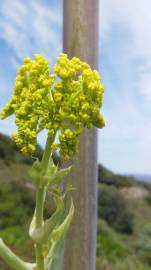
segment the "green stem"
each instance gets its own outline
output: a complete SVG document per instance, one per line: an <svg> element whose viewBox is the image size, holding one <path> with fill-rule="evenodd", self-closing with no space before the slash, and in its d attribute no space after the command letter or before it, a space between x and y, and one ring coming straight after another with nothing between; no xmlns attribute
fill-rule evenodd
<svg viewBox="0 0 151 270"><path fill-rule="evenodd" d="M27 263L23 261L10 250L4 243L2 239L0 239L0 255L11 268L11 269L18 270L30 270L34 269L34 265L30 264Z"/></svg>
<svg viewBox="0 0 151 270"><path fill-rule="evenodd" d="M39 187L37 188L36 197L36 228L38 228L42 226L43 222L43 211L45 196L45 191L44 187ZM36 247L36 258L37 270L44 270L44 259L43 255L42 244L37 244Z"/></svg>
<svg viewBox="0 0 151 270"><path fill-rule="evenodd" d="M40 228L42 226L43 222L43 214L44 204L46 192L45 187L41 186L39 186L38 188L37 186L36 197L36 228ZM42 173L44 176L46 172L48 167L51 153L51 144L52 144L54 140L54 136L53 138L48 135L47 141L46 144L45 149L42 160L41 164L42 166ZM36 260L37 270L44 270L44 262L43 249L43 245L41 244L37 244L36 247Z"/></svg>
<svg viewBox="0 0 151 270"><path fill-rule="evenodd" d="M42 173L45 174L45 171L46 173L48 167L51 154L51 146L54 140L55 136L55 134L52 138L49 134L46 142L46 144L45 149L42 160L41 164L42 166Z"/></svg>

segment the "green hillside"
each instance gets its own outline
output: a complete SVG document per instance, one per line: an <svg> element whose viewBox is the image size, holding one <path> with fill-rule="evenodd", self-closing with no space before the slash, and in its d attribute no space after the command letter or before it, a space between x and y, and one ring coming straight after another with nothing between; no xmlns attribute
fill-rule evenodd
<svg viewBox="0 0 151 270"><path fill-rule="evenodd" d="M105 168L99 164L98 169L99 174L98 181L98 225L97 248L97 270L147 270L151 269L151 185L142 182L138 182L131 178L115 174ZM9 137L0 134L0 223L0 235L11 248L24 259L33 257L33 244L28 235L28 228L34 209L34 188L29 180L28 173L29 166L32 162L32 158L24 157L20 154L19 150ZM48 206L45 213L46 216L52 210L48 207L53 204L50 202L50 198L48 198ZM0 269L5 270L9 270L2 261L0 259ZM39 147L36 154L40 159L42 151Z"/></svg>
<svg viewBox="0 0 151 270"><path fill-rule="evenodd" d="M151 185L143 182L138 182L131 178L114 174L108 170L107 170L101 165L99 165L98 210L98 226L97 249L97 270L147 270L151 269Z"/></svg>

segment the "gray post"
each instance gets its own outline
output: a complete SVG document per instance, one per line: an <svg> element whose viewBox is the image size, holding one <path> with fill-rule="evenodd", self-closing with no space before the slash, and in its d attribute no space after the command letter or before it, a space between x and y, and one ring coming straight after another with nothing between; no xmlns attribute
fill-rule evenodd
<svg viewBox="0 0 151 270"><path fill-rule="evenodd" d="M75 165L70 178L71 183L78 189L73 193L75 208L75 215L68 234L65 251L64 262L64 270L96 270L96 239L97 217L97 133L95 128L91 130L85 130L81 138L79 146L79 156L76 165ZM99 0L64 0L64 17L63 40L63 49L65 53L67 53L69 57L76 56L90 64L92 68L98 68L98 28L99 24L98 20L99 4Z"/></svg>

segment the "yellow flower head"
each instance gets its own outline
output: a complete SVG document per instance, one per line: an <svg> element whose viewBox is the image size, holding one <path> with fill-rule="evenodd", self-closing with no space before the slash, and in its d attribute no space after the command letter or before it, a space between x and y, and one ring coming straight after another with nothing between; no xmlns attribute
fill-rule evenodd
<svg viewBox="0 0 151 270"><path fill-rule="evenodd" d="M104 126L104 121L100 113L100 108L102 105L102 99L104 90L100 80L100 75L96 70L92 70L88 64L75 57L69 59L66 54L61 53L53 69L54 73L50 73L49 62L40 54L35 55L34 59L25 58L23 64L18 71L14 86L14 93L11 99L0 113L2 120L12 114L15 114L15 121L17 128L17 133L13 134L13 138L18 145L20 145L23 153L31 153L35 151L38 132L46 128L52 135L59 131L58 139L58 143L52 144L52 151L58 149L61 155L66 159L68 159L77 152L77 146L79 137L83 127L89 128L93 126L101 128Z"/></svg>

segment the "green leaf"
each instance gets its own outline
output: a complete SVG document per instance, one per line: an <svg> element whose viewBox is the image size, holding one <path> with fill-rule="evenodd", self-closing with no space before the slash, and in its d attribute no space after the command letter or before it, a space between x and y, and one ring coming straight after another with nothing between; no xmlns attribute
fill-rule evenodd
<svg viewBox="0 0 151 270"><path fill-rule="evenodd" d="M7 265L11 267L11 269L16 270L33 270L35 266L35 264L33 264L25 262L22 260L11 251L6 245L0 237L0 255L7 264Z"/></svg>
<svg viewBox="0 0 151 270"><path fill-rule="evenodd" d="M53 230L50 236L49 243L49 251L46 257L45 258L45 270L60 270L61 268L62 260L62 256L64 251L64 247L65 237L72 219L74 212L74 207L72 199L71 201L71 205L67 215L65 217L63 221L60 226Z"/></svg>
<svg viewBox="0 0 151 270"><path fill-rule="evenodd" d="M68 168L56 171L52 174L52 171L48 171L46 175L41 177L43 183L47 183L48 186L59 185L70 172L71 171L71 167Z"/></svg>
<svg viewBox="0 0 151 270"><path fill-rule="evenodd" d="M45 243L47 242L50 235L52 231L56 226L60 224L60 221L64 212L64 205L63 198L55 194L54 193L55 199L55 200L57 208L55 212L50 218L46 220L42 226L40 228L36 228L36 215L35 217L36 210L35 212L30 226L29 233L30 237L34 240L35 243Z"/></svg>

